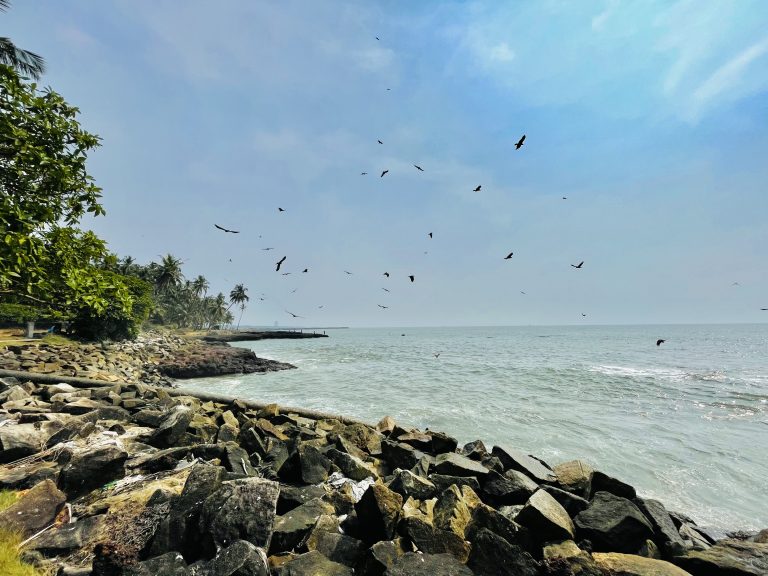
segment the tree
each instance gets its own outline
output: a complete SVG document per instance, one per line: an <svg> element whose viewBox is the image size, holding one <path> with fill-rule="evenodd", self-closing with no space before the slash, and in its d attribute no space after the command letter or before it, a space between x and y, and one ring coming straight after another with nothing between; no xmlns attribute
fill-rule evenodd
<svg viewBox="0 0 768 576"><path fill-rule="evenodd" d="M184 276L181 270L182 261L169 254L163 257L158 269L155 281L155 286L158 293L167 293L182 284Z"/></svg>
<svg viewBox="0 0 768 576"><path fill-rule="evenodd" d="M245 303L250 300L246 293L247 291L243 284L237 284L230 293L230 299L231 305L239 305L241 311L240 316L238 320L237 329L239 330L240 321L242 317L242 314L245 308Z"/></svg>
<svg viewBox="0 0 768 576"><path fill-rule="evenodd" d="M42 57L32 52L18 48L8 37L0 37L0 64L9 65L19 72L30 76L37 80L45 71L45 63ZM0 0L0 11L6 11L10 6L10 0Z"/></svg>

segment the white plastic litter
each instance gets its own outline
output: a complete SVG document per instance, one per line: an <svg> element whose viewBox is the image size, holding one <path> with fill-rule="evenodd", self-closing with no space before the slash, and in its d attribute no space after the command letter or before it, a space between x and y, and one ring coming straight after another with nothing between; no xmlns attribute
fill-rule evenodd
<svg viewBox="0 0 768 576"><path fill-rule="evenodd" d="M339 472L335 472L329 476L326 483L335 488L339 488L346 484L351 485L353 499L355 503L359 502L366 490L375 483L373 477L368 477L358 482L344 476Z"/></svg>

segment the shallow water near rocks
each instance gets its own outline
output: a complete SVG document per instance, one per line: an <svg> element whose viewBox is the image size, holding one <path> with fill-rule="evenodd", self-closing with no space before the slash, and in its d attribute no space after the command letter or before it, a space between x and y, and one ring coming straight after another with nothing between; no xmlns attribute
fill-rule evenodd
<svg viewBox="0 0 768 576"><path fill-rule="evenodd" d="M329 338L248 342L234 344L254 350L259 356L295 364L298 370L183 381L183 387L356 417L374 423L387 414L403 425L444 431L465 442L479 438L489 446L508 443L553 464L576 457L635 486L641 496L657 498L669 508L690 514L699 524L727 529L757 530L768 526L768 325L755 325L415 328L389 328L328 330ZM667 339L657 348L656 338Z"/></svg>

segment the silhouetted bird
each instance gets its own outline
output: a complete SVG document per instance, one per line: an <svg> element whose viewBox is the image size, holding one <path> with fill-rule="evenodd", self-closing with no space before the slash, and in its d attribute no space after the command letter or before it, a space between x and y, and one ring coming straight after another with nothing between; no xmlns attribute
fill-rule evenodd
<svg viewBox="0 0 768 576"><path fill-rule="evenodd" d="M321 305L317 307L319 308L317 309L321 309L325 306Z"/></svg>
<svg viewBox="0 0 768 576"><path fill-rule="evenodd" d="M267 248L262 248L262 250L266 251L275 249L272 247L265 247Z"/></svg>
<svg viewBox="0 0 768 576"><path fill-rule="evenodd" d="M433 238L433 234L431 231L429 234L428 232L428 236L431 238Z"/></svg>
<svg viewBox="0 0 768 576"><path fill-rule="evenodd" d="M409 275L409 278L411 282L414 282L415 280L415 276L413 275Z"/></svg>
<svg viewBox="0 0 768 576"><path fill-rule="evenodd" d="M526 135L523 135L515 145L516 150L519 150L523 145Z"/></svg>
<svg viewBox="0 0 768 576"><path fill-rule="evenodd" d="M586 314L582 313L581 314L582 317L586 317Z"/></svg>
<svg viewBox="0 0 768 576"><path fill-rule="evenodd" d="M297 290L297 288L293 290L292 289L291 293L295 293Z"/></svg>
<svg viewBox="0 0 768 576"><path fill-rule="evenodd" d="M288 272L286 272L281 275L289 275L292 273Z"/></svg>
<svg viewBox="0 0 768 576"><path fill-rule="evenodd" d="M286 256L283 257L283 258L279 260L276 264L276 271L279 271L282 264L286 259Z"/></svg>
<svg viewBox="0 0 768 576"><path fill-rule="evenodd" d="M584 261L581 261L578 265L574 265L572 264L569 266L579 269L581 269L584 263Z"/></svg>
<svg viewBox="0 0 768 576"><path fill-rule="evenodd" d="M510 252L506 257L505 255L504 259L511 259L513 255L513 252Z"/></svg>
<svg viewBox="0 0 768 576"><path fill-rule="evenodd" d="M382 177L389 172L388 168L387 170L383 170L380 176L381 177Z"/></svg>
<svg viewBox="0 0 768 576"><path fill-rule="evenodd" d="M420 171L425 171L419 166L414 164L414 167L418 169Z"/></svg>
<svg viewBox="0 0 768 576"><path fill-rule="evenodd" d="M437 353L433 353L433 355L435 358L439 358L439 357L441 353L439 352Z"/></svg>
<svg viewBox="0 0 768 576"><path fill-rule="evenodd" d="M521 294L526 295L526 292L524 291L520 291Z"/></svg>
<svg viewBox="0 0 768 576"><path fill-rule="evenodd" d="M390 290L385 288L382 288L383 291L390 292Z"/></svg>
<svg viewBox="0 0 768 576"><path fill-rule="evenodd" d="M740 286L739 282L734 282L733 281L732 286Z"/></svg>
<svg viewBox="0 0 768 576"><path fill-rule="evenodd" d="M383 142L381 140L377 140L378 143L383 145Z"/></svg>
<svg viewBox="0 0 768 576"><path fill-rule="evenodd" d="M278 207L278 211L280 212L284 212L285 210L280 207Z"/></svg>
<svg viewBox="0 0 768 576"><path fill-rule="evenodd" d="M220 226L218 224L214 224L214 226L218 229L228 233L232 233L236 234L240 232L238 231L230 230Z"/></svg>
<svg viewBox="0 0 768 576"><path fill-rule="evenodd" d="M344 272L349 275L352 275L352 273L348 271L345 270Z"/></svg>
<svg viewBox="0 0 768 576"><path fill-rule="evenodd" d="M377 306L383 309L387 309L388 307L389 306L385 306L378 304Z"/></svg>
<svg viewBox="0 0 768 576"><path fill-rule="evenodd" d="M379 37L375 37L376 40L379 41Z"/></svg>
<svg viewBox="0 0 768 576"><path fill-rule="evenodd" d="M306 268L301 272L304 273L308 273L308 268Z"/></svg>
<svg viewBox="0 0 768 576"><path fill-rule="evenodd" d="M481 189L481 185L479 185L472 191L477 192L479 192Z"/></svg>
<svg viewBox="0 0 768 576"><path fill-rule="evenodd" d="M388 277L391 275L387 272L386 272L382 274L386 277Z"/></svg>
<svg viewBox="0 0 768 576"><path fill-rule="evenodd" d="M361 175L366 175L369 173L365 172L361 172Z"/></svg>
<svg viewBox="0 0 768 576"><path fill-rule="evenodd" d="M665 343L665 340L663 339L659 339L656 341L656 345L659 346L663 343Z"/></svg>
<svg viewBox="0 0 768 576"><path fill-rule="evenodd" d="M768 308L762 308L759 310L764 311L768 311Z"/></svg>
<svg viewBox="0 0 768 576"><path fill-rule="evenodd" d="M302 317L291 312L286 310L286 312L292 316L292 317L297 318L302 318Z"/></svg>
<svg viewBox="0 0 768 576"><path fill-rule="evenodd" d="M566 200L568 198L566 197L562 197L563 200Z"/></svg>

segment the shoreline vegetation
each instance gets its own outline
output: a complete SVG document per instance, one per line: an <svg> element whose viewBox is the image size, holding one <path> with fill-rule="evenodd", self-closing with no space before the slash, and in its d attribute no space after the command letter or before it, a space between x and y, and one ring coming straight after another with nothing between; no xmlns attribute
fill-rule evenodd
<svg viewBox="0 0 768 576"><path fill-rule="evenodd" d="M262 404L170 387L164 367L178 365L178 349L184 358L197 359L200 347L216 356L190 366L219 361L222 350L245 350L154 331L130 343L141 352L80 343L89 358L111 358L97 363L103 382L46 372L54 362L48 357L21 361L22 372L0 371L0 489L10 504L0 515L0 526L22 542L20 558L45 573L111 575L364 575L639 575L702 576L768 574L768 534L724 533L701 527L685 515L667 510L661 502L637 497L634 487L576 460L552 466L511 446L486 447L480 439L462 446L447 433L403 428L387 416L375 426L340 416ZM165 357L150 370L137 368L153 355ZM62 348L40 345L40 354L62 354ZM159 375L154 385L141 381L144 374Z"/></svg>

